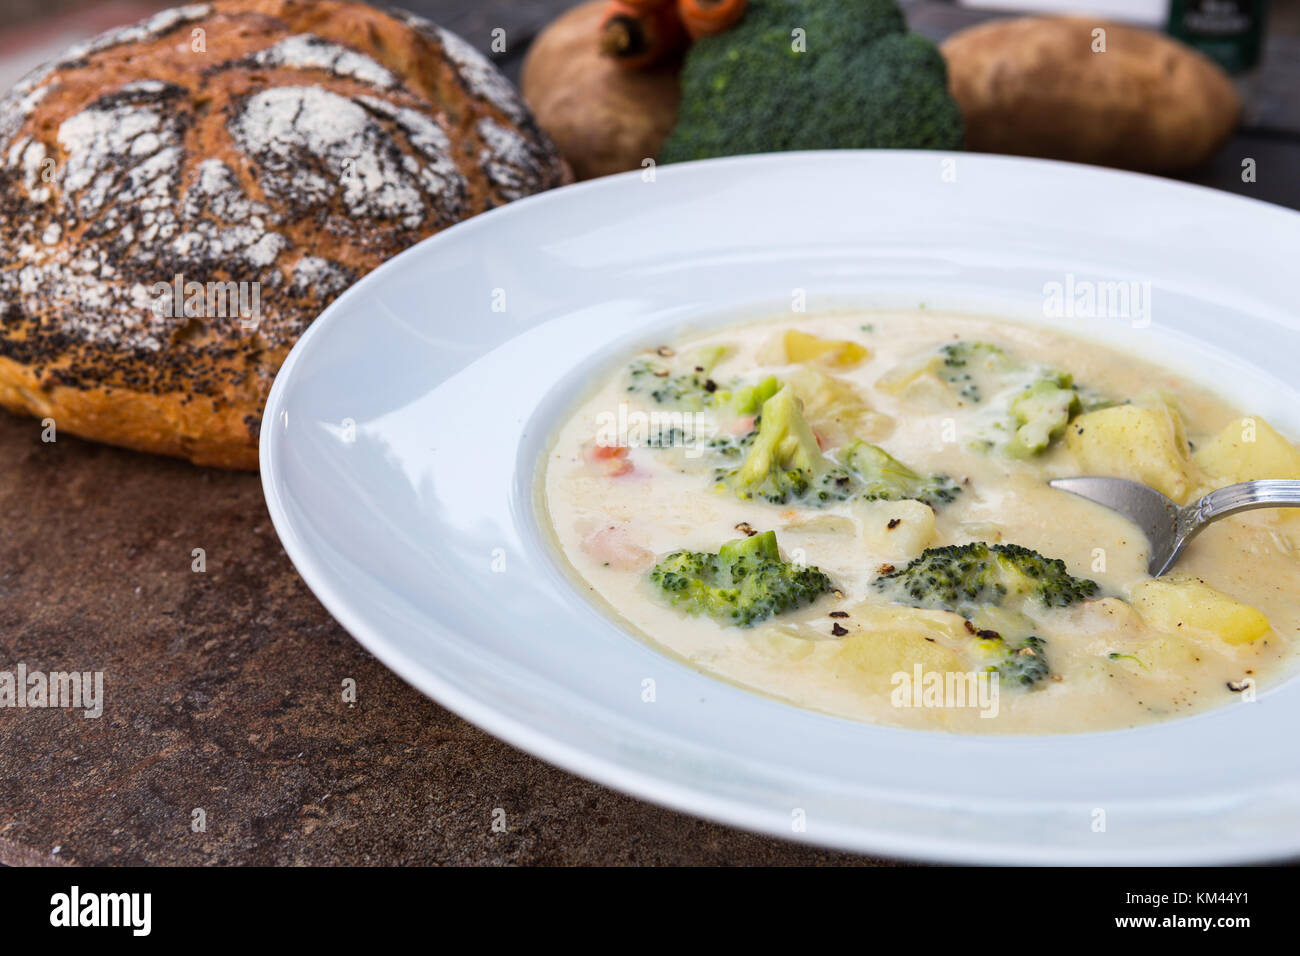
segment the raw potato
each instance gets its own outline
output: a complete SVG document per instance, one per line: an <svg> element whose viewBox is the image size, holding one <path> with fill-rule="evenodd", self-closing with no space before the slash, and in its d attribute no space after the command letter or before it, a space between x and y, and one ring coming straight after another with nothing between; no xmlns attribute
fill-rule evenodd
<svg viewBox="0 0 1300 956"><path fill-rule="evenodd" d="M960 104L966 124L966 147L977 151L1019 154L1153 171L1191 167L1203 163L1232 132L1240 114L1240 99L1229 76L1208 58L1175 40L1149 31L1091 19L1060 17L1030 17L995 21L958 32L943 44L953 95ZM1105 29L1105 52L1093 52L1093 30Z"/></svg>
<svg viewBox="0 0 1300 956"><path fill-rule="evenodd" d="M1218 591L1197 578L1171 577L1148 581L1138 587L1134 595L1134 605L1151 626L1157 630L1172 634L1213 636L1233 645L1249 643L1266 635L1271 629L1270 623L1261 612Z"/></svg>
<svg viewBox="0 0 1300 956"><path fill-rule="evenodd" d="M1066 431L1066 444L1078 462L1080 474L1124 478L1145 484L1161 492L1175 502L1182 503L1193 486L1186 449L1180 439L1181 425L1176 411L1162 404L1152 407L1120 405L1083 414L1070 423Z"/></svg>
<svg viewBox="0 0 1300 956"><path fill-rule="evenodd" d="M1300 479L1300 450L1259 417L1251 417L1230 423L1214 439L1196 451L1195 460L1217 486L1262 479Z"/></svg>
<svg viewBox="0 0 1300 956"><path fill-rule="evenodd" d="M645 160L655 158L676 122L680 98L679 63L671 62L650 70L624 71L597 50L598 27L607 4L602 1L582 4L566 12L543 31L532 44L523 67L521 89L526 102L580 180L641 168Z"/></svg>

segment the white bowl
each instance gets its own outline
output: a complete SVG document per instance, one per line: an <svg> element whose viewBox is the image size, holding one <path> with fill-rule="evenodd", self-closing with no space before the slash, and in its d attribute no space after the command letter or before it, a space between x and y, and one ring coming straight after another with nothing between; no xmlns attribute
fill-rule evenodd
<svg viewBox="0 0 1300 956"><path fill-rule="evenodd" d="M881 855L952 861L1056 863L1199 863L1276 858L1300 852L1300 770L1292 735L1300 723L1300 685L1293 680L1249 703L1129 731L1044 737L964 736L876 727L805 711L717 681L659 653L596 611L554 561L533 502L533 479L551 429L604 360L673 326L730 321L789 309L795 290L806 290L809 308L925 306L1057 324L1175 366L1298 435L1300 408L1293 382L1300 326L1294 311L1300 216L1273 206L1160 179L1059 163L936 152L845 152L768 155L667 167L560 189L471 219L403 253L357 283L313 324L290 354L270 394L261 440L262 476L270 513L286 550L320 601L369 650L415 687L500 738L559 766L642 798L763 833ZM1044 319L1044 287L1069 275L1089 281L1150 282L1153 321ZM643 701L644 680L655 681L654 702Z"/></svg>

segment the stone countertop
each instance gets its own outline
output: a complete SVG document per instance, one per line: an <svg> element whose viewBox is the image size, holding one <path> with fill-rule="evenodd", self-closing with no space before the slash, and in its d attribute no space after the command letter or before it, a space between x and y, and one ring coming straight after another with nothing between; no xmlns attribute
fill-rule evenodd
<svg viewBox="0 0 1300 956"><path fill-rule="evenodd" d="M278 545L256 475L220 472L64 437L43 443L39 421L0 414L0 670L99 671L104 674L104 709L99 719L60 709L0 709L0 864L785 864L881 862L761 838L646 804L559 771L490 737L407 687L354 642L311 595ZM484 48L498 25L514 39L501 66L514 77L526 42L568 0L408 0L398 3L438 20ZM1238 174L1239 156L1260 154L1291 172L1300 167L1300 140L1267 130L1246 131L1196 180L1246 193ZM907 5L917 29L938 37L979 15L928 0ZM1300 207L1300 179L1290 174L1261 183L1259 197ZM340 686L347 677L356 681L357 703L343 703ZM504 833L492 828L498 807L506 815ZM205 571L193 570L198 548L203 549Z"/></svg>
<svg viewBox="0 0 1300 956"><path fill-rule="evenodd" d="M411 690L355 643L310 594L282 550L269 520L257 475L215 471L63 437L43 443L39 422L0 413L0 670L101 671L104 677L102 717L55 709L0 709L0 862L96 864L771 864L851 861L850 857L749 835L642 803L559 771L496 740ZM356 680L356 704L342 702L343 679ZM492 829L496 808L505 812L505 832ZM205 571L194 571L196 548L203 549Z"/></svg>
<svg viewBox="0 0 1300 956"><path fill-rule="evenodd" d="M553 768L487 735L411 689L357 645L312 596L277 542L256 474L222 472L64 437L43 443L39 421L0 414L0 670L103 672L103 716L59 709L0 709L0 864L806 864L857 859L758 837L642 803ZM517 52L567 0L402 3L488 46L493 27L506 25ZM117 4L124 21L145 15L148 0ZM57 44L72 42L78 24L57 17ZM89 12L87 35L106 27L102 9ZM343 679L356 680L356 704L342 702ZM504 833L492 828L496 809L505 811ZM197 548L203 549L205 571L193 571ZM502 65L517 75L518 57Z"/></svg>

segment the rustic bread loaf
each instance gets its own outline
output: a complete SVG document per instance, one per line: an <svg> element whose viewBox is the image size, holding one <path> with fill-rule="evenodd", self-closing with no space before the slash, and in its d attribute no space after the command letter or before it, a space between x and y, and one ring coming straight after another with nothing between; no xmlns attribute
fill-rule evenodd
<svg viewBox="0 0 1300 956"><path fill-rule="evenodd" d="M297 335L349 284L397 252L461 219L565 181L566 168L508 82L466 42L413 15L331 0L221 0L165 11L136 26L105 33L28 76L0 102L0 405L54 420L58 430L207 465L255 469L262 408L272 380Z"/></svg>

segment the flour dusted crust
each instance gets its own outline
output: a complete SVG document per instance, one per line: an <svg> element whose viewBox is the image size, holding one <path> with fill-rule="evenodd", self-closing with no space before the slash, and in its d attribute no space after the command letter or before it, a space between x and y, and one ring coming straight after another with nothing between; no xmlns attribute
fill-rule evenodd
<svg viewBox="0 0 1300 956"><path fill-rule="evenodd" d="M563 183L567 170L508 82L465 41L412 14L329 0L224 0L169 10L81 45L24 78L0 103L0 405L54 420L61 431L209 465L255 469L263 404L275 373L298 335L347 286L396 252L470 215ZM258 316L179 315L157 308L159 287L177 277L202 283L258 283Z"/></svg>

